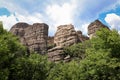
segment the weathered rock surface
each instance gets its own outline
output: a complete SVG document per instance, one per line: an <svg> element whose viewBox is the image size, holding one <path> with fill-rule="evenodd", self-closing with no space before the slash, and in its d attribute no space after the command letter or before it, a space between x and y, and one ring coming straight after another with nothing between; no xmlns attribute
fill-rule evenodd
<svg viewBox="0 0 120 80"><path fill-rule="evenodd" d="M56 45L57 46L49 50L48 51L48 56L50 61L54 61L54 62L63 60L68 61L70 60L70 56L69 58L67 57L66 59L66 57L63 53L63 48L74 44L77 43L78 39L76 32L73 25L69 24L70 25L64 25L58 26L57 31L55 34L54 38L54 42Z"/></svg>
<svg viewBox="0 0 120 80"><path fill-rule="evenodd" d="M47 49L47 45L48 33L48 25L44 23L36 23L32 25L30 25L26 23L19 23L15 24L11 29L10 32L11 32L16 35L19 36L21 43L28 47L29 50L31 51L35 51L42 54L46 53Z"/></svg>
<svg viewBox="0 0 120 80"><path fill-rule="evenodd" d="M25 33L25 28L29 27L29 24L25 23L21 23L23 22L19 23L18 23L13 26L10 30L10 32L11 32L16 35L20 37L23 37Z"/></svg>
<svg viewBox="0 0 120 80"><path fill-rule="evenodd" d="M54 44L54 36L48 36L48 38L47 43L50 44Z"/></svg>
<svg viewBox="0 0 120 80"><path fill-rule="evenodd" d="M73 44L77 43L77 35L73 25L71 24L67 25L64 25L58 26L57 31L55 34L54 38L54 42L56 45L57 46L64 47L69 46Z"/></svg>
<svg viewBox="0 0 120 80"><path fill-rule="evenodd" d="M30 25L26 23L18 23L16 24L11 28L10 32L11 32L16 35L19 36L21 43L28 47L29 50L31 51L35 51L39 53L43 54L48 52L48 59L51 61L58 62L62 60L66 62L70 61L71 59L69 55L67 55L63 54L63 48L66 47L70 46L79 42L82 42L89 39L88 37L83 35L81 31L75 31L74 26L71 24L66 25L62 25L58 26L57 30L55 34L56 35L52 37L48 37L48 25L43 23L36 23L32 25Z"/></svg>
<svg viewBox="0 0 120 80"><path fill-rule="evenodd" d="M59 62L60 61L69 62L71 59L69 55L66 56L63 52L63 48L59 47L55 47L51 49L48 51L48 59L53 62Z"/></svg>
<svg viewBox="0 0 120 80"><path fill-rule="evenodd" d="M84 42L85 40L89 40L89 37L83 35L81 31L78 31L76 32L78 37L78 41L76 42Z"/></svg>
<svg viewBox="0 0 120 80"><path fill-rule="evenodd" d="M108 27L98 20L95 20L95 21L88 25L88 34L90 38L90 39L95 36L96 31L97 31L101 28L105 28L110 29Z"/></svg>

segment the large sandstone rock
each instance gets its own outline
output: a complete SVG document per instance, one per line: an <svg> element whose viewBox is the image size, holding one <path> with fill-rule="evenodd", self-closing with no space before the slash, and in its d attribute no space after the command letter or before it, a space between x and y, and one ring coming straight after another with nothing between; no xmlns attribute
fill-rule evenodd
<svg viewBox="0 0 120 80"><path fill-rule="evenodd" d="M15 24L11 29L10 32L11 32L16 35L19 36L21 43L28 47L29 50L31 51L35 51L42 54L45 54L47 50L47 46L48 32L48 25L44 23L36 23L32 25L30 25L26 23L19 23Z"/></svg>
<svg viewBox="0 0 120 80"><path fill-rule="evenodd" d="M56 45L57 46L64 47L69 46L73 44L77 43L77 35L73 25L71 24L67 25L64 25L58 26L57 31L55 34L54 38L54 42Z"/></svg>
<svg viewBox="0 0 120 80"><path fill-rule="evenodd" d="M49 50L48 51L48 58L49 60L54 62L63 60L64 58L64 54L62 53L63 49L64 48L59 47L55 47Z"/></svg>
<svg viewBox="0 0 120 80"><path fill-rule="evenodd" d="M69 55L66 56L63 52L63 48L61 47L55 47L49 50L48 51L48 59L53 62L59 62L60 61L69 62L71 59Z"/></svg>
<svg viewBox="0 0 120 80"><path fill-rule="evenodd" d="M25 28L29 27L29 24L21 22L22 23L18 23L13 26L10 30L10 32L11 32L16 35L20 37L23 37L25 33Z"/></svg>
<svg viewBox="0 0 120 80"><path fill-rule="evenodd" d="M105 28L110 29L108 27L98 20L95 20L95 21L88 25L88 34L90 38L90 39L95 36L96 31L100 30L100 28Z"/></svg>
<svg viewBox="0 0 120 80"><path fill-rule="evenodd" d="M69 61L70 59L70 57L64 55L63 52L63 48L74 44L77 43L78 39L76 32L73 25L69 24L70 25L64 25L58 26L57 31L55 34L54 38L54 42L56 45L57 46L49 50L48 51L48 56L50 61L52 61L57 62L62 60L65 61Z"/></svg>

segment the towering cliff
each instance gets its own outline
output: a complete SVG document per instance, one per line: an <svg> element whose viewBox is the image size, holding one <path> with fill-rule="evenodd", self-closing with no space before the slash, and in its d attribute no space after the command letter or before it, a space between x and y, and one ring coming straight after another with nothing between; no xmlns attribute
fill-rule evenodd
<svg viewBox="0 0 120 80"><path fill-rule="evenodd" d="M48 32L48 25L44 23L36 23L32 25L30 25L26 23L19 23L15 24L11 29L10 32L11 32L16 35L19 36L20 40L23 45L27 46L30 51L35 51L42 54L45 54L47 50L47 46Z"/></svg>

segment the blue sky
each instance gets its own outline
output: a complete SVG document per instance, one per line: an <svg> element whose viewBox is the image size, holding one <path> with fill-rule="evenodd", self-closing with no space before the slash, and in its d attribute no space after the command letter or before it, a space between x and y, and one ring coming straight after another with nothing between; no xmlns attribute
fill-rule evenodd
<svg viewBox="0 0 120 80"><path fill-rule="evenodd" d="M110 29L117 29L120 33L120 0L108 0L110 1L104 0L0 0L0 21L3 21L4 27L5 29L9 30L15 23L20 22L25 22L31 24L38 22L41 23L45 23L49 25L49 35L54 35L55 32L57 28L57 26L67 24L72 24L74 25L76 30L80 30L84 33L83 34L87 35L87 28L90 23L97 19L98 19L106 25L109 26Z"/></svg>

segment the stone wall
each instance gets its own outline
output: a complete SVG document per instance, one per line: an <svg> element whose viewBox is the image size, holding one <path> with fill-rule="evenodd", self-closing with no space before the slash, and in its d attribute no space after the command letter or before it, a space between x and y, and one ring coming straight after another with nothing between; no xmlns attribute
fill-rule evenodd
<svg viewBox="0 0 120 80"><path fill-rule="evenodd" d="M16 35L19 36L21 43L28 47L29 50L32 51L36 51L38 53L45 54L47 50L47 45L48 31L48 25L44 23L36 23L32 25L30 25L26 23L19 23L15 24L11 29L10 32L11 32Z"/></svg>

